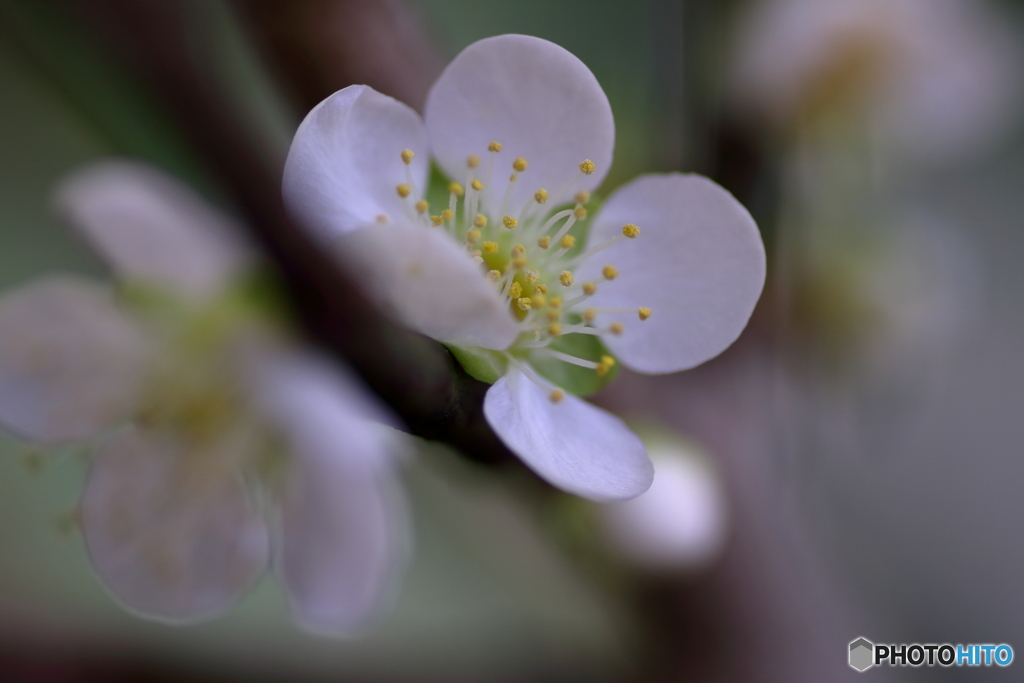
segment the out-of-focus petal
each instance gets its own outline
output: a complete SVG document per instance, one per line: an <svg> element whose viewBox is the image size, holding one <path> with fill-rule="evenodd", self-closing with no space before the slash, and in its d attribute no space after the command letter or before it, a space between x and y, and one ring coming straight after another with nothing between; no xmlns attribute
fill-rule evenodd
<svg viewBox="0 0 1024 683"><path fill-rule="evenodd" d="M432 151L446 173L459 181L466 176L466 158L471 154L486 156L489 143L497 140L503 147L496 160L495 189L489 206L495 219L514 158L521 156L530 164L518 180L510 203L516 213L541 186L553 194L580 173L578 165L589 158L596 166L594 174L582 177L561 197L551 197L552 205L564 201L579 189L595 190L611 166L614 143L614 122L609 102L592 72L576 57L558 45L532 36L502 35L474 42L450 63L431 90L426 104L425 119Z"/></svg>
<svg viewBox="0 0 1024 683"><path fill-rule="evenodd" d="M706 178L695 175L669 174L642 176L614 193L605 203L592 228L589 244L595 245L621 233L624 224L632 223L640 226L640 237L621 241L593 257L578 270L580 280L599 278L602 264L613 264L620 273L614 281L604 283L586 305L597 307L649 307L653 313L646 321L622 314L600 314L595 321L601 326L615 319L624 323L625 331L620 335L607 335L604 342L629 367L640 372L665 373L693 367L719 354L739 336L759 299L765 279L765 251L756 225L746 210L727 191Z"/></svg>
<svg viewBox="0 0 1024 683"><path fill-rule="evenodd" d="M81 501L83 535L93 567L108 589L128 607L148 617L177 622L207 619L226 609L250 587L266 567L270 552L265 524L247 496L243 482L224 451L237 445L219 442L208 449L191 451L169 437L133 429L117 434L104 444L92 462Z"/></svg>
<svg viewBox="0 0 1024 683"><path fill-rule="evenodd" d="M109 161L90 166L69 178L56 192L57 210L75 227L119 275L135 280L160 285L188 297L204 296L216 291L237 274L251 256L241 241L241 231L227 216L216 210L189 188L150 166L126 161Z"/></svg>
<svg viewBox="0 0 1024 683"><path fill-rule="evenodd" d="M508 374L493 385L485 395L484 410L487 421L504 443L532 469L551 484L568 492L597 501L623 500L637 496L651 485L654 472L643 443L620 419L576 397L566 394L557 404L550 400L550 389L542 387L514 367Z"/></svg>
<svg viewBox="0 0 1024 683"><path fill-rule="evenodd" d="M53 443L87 438L129 416L142 377L146 348L142 333L116 307L109 291L87 281L69 277L50 277L16 290L0 298L0 423L23 438L40 443Z"/></svg>
<svg viewBox="0 0 1024 683"><path fill-rule="evenodd" d="M506 349L518 335L518 327L499 294L470 256L442 230L407 224L370 225L340 238L334 244L368 295L374 298L400 321L415 330L440 341L465 346L478 346L493 349Z"/></svg>
<svg viewBox="0 0 1024 683"><path fill-rule="evenodd" d="M285 165L283 187L285 201L291 213L308 227L325 236L346 232L375 221L382 215L393 221L406 219L417 199L415 191L406 200L397 196L396 187L407 182L406 167L400 154L407 148L416 154L409 167L413 181L420 194L425 191L429 166L429 152L424 127L418 114L408 106L363 85L352 85L331 95L310 112L297 130Z"/></svg>
<svg viewBox="0 0 1024 683"><path fill-rule="evenodd" d="M408 515L393 457L397 434L371 420L381 415L373 400L352 381L321 358L294 356L278 359L264 378L261 391L266 407L283 432L292 455L278 511L275 570L287 592L296 620L311 631L340 636L351 635L366 627L388 607L407 559L410 539Z"/></svg>
<svg viewBox="0 0 1024 683"><path fill-rule="evenodd" d="M695 449L682 444L649 444L649 453L656 469L656 476L649 490L632 500L608 504L600 510L605 535L612 547L626 559L634 564L652 569L670 570L699 567L713 560L724 544L727 528L726 506L720 484L706 459Z"/></svg>

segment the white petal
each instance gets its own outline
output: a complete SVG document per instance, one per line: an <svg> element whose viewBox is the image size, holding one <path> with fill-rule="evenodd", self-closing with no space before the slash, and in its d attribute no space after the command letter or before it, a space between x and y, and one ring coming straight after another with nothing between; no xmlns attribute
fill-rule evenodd
<svg viewBox="0 0 1024 683"><path fill-rule="evenodd" d="M448 66L430 91L424 113L433 153L445 172L458 181L466 177L466 160L470 153L485 157L491 140L504 145L496 160L490 215L496 219L512 162L520 155L530 164L518 180L511 205L516 213L541 186L553 194L580 173L578 165L588 158L597 166L595 172L578 180L562 197L551 197L552 206L566 199L579 189L595 190L611 166L614 143L614 123L610 105L594 75L578 58L554 43L533 36L505 35L480 40L463 50Z"/></svg>
<svg viewBox="0 0 1024 683"><path fill-rule="evenodd" d="M238 472L222 468L222 451L185 452L180 444L168 438L132 429L118 434L104 445L91 464L81 503L83 534L93 567L108 589L131 609L149 617L178 622L199 620L214 616L231 605L253 583L267 566L269 546L265 525L249 500Z"/></svg>
<svg viewBox="0 0 1024 683"><path fill-rule="evenodd" d="M465 346L479 346L492 349L506 349L518 335L518 328L509 310L492 284L487 280L481 267L443 230L407 224L370 225L343 236L336 241L338 251L367 293L401 322L419 332L440 341Z"/></svg>
<svg viewBox="0 0 1024 683"><path fill-rule="evenodd" d="M143 372L146 347L141 333L116 307L108 290L86 281L68 277L50 277L13 291L0 299L0 423L23 438L42 443L84 439L129 416Z"/></svg>
<svg viewBox="0 0 1024 683"><path fill-rule="evenodd" d="M617 191L605 202L592 228L588 244L595 245L620 233L624 224L633 223L641 228L637 239L625 239L593 257L576 273L580 281L598 277L603 264L613 264L621 273L614 281L603 283L585 306L652 308L651 318L641 322L635 314L601 314L596 323L603 326L616 319L626 326L622 336L605 335L606 345L630 368L645 373L666 373L693 367L719 354L739 336L759 299L765 279L765 252L758 229L748 212L727 191L706 178L695 175L669 174L643 176Z"/></svg>
<svg viewBox="0 0 1024 683"><path fill-rule="evenodd" d="M598 501L621 500L638 496L652 484L653 468L640 439L618 418L568 393L557 405L550 400L550 390L541 387L514 367L509 373L490 388L485 397L484 410L487 421L504 443L538 474L554 486L583 497Z"/></svg>
<svg viewBox="0 0 1024 683"><path fill-rule="evenodd" d="M321 359L297 356L283 359L265 376L264 399L292 447L293 457L277 518L279 535L275 569L288 594L296 620L311 631L336 635L350 635L364 628L388 607L409 554L409 518L393 459L396 434L366 418L376 415L375 402L352 382Z"/></svg>
<svg viewBox="0 0 1024 683"><path fill-rule="evenodd" d="M401 157L403 150L409 149L416 153L409 168L413 181L421 194L425 191L429 167L429 157L425 130L418 114L408 106L367 86L354 85L334 93L311 111L297 130L284 169L284 199L291 213L311 229L328 236L375 222L381 214L393 221L404 219L416 199L415 195L403 201L396 193L396 186L407 182L406 169Z"/></svg>
<svg viewBox="0 0 1024 683"><path fill-rule="evenodd" d="M656 469L654 481L649 490L632 500L608 504L601 509L601 519L608 542L626 559L637 565L653 569L669 569L688 568L705 565L715 558L725 542L727 528L725 499L718 480L703 454L691 447L676 443L653 443L648 448Z"/></svg>
<svg viewBox="0 0 1024 683"><path fill-rule="evenodd" d="M381 471L348 466L336 453L305 454L295 462L280 511L280 540L276 571L286 590L297 622L315 632L341 636L354 634L367 627L390 606L408 553L407 517L396 479ZM340 451L353 448L341 442L334 446Z"/></svg>
<svg viewBox="0 0 1024 683"><path fill-rule="evenodd" d="M192 190L154 168L133 162L111 161L91 166L69 178L56 193L57 208L112 267L122 276L171 288L187 297L202 296L215 291L236 274L251 256L241 241L241 231L228 217L217 211Z"/></svg>

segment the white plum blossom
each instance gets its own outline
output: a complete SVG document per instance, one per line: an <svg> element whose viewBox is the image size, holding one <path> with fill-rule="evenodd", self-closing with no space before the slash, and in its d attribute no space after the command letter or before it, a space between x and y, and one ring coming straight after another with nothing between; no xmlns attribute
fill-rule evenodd
<svg viewBox="0 0 1024 683"><path fill-rule="evenodd" d="M592 197L611 165L615 128L609 102L593 74L579 59L557 45L532 36L501 35L471 44L450 63L430 91L423 120L409 107L366 86L351 86L333 94L311 111L297 130L285 168L284 193L289 210L342 258L372 297L412 328L447 344L473 375L492 382L483 409L492 429L530 468L561 489L596 500L628 499L649 488L654 472L642 443L619 419L569 393L559 377L582 370L592 377L609 377L617 364L645 373L667 373L699 365L728 347L742 331L760 294L765 276L765 256L758 230L748 213L728 192L704 177L674 173L641 177L612 194L592 216ZM439 206L431 206L426 196L431 156L451 181ZM595 354L575 353L583 340L600 350Z"/></svg>
<svg viewBox="0 0 1024 683"><path fill-rule="evenodd" d="M727 506L722 485L707 455L695 444L677 437L660 434L644 439L658 474L650 489L634 499L604 505L599 511L603 535L613 550L629 563L654 571L694 570L705 567L717 558L725 544L728 528Z"/></svg>
<svg viewBox="0 0 1024 683"><path fill-rule="evenodd" d="M407 517L395 463L395 432L384 426L388 418L343 370L318 355L295 346L262 309L239 292L251 255L236 239L229 221L188 190L153 169L127 162L106 162L82 171L65 183L58 195L58 208L112 266L124 293L79 277L49 276L0 297L0 424L22 438L46 448L81 443L93 451L78 511L90 562L107 589L129 609L151 618L178 623L199 621L220 613L247 591L271 563L299 625L316 633L347 635L366 627L389 600L408 551Z"/></svg>
<svg viewBox="0 0 1024 683"><path fill-rule="evenodd" d="M1024 90L1019 75L1022 62L1018 39L992 3L982 0L756 0L741 17L736 36L730 85L733 99L742 106L765 116L774 124L787 127L807 123L808 118L836 106L866 114L873 134L879 136L883 151L889 147L931 161L962 156L994 140L1012 124Z"/></svg>

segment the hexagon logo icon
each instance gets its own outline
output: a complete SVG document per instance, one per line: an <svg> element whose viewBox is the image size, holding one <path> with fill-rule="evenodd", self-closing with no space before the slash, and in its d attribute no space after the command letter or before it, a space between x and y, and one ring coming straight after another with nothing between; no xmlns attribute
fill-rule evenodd
<svg viewBox="0 0 1024 683"><path fill-rule="evenodd" d="M858 671L862 672L873 666L873 651L874 647L873 643L862 637L861 637L849 643L849 665Z"/></svg>

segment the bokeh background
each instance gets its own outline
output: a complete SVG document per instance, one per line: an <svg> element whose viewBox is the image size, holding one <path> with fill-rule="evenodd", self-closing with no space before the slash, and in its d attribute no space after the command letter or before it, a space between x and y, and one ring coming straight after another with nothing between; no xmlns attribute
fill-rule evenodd
<svg viewBox="0 0 1024 683"><path fill-rule="evenodd" d="M1024 4L1009 0L590 0L296 0L181 1L194 56L270 165L279 165L298 121L323 96L350 83L366 83L417 108L446 61L474 40L502 33L528 33L560 43L590 66L611 100L617 126L616 160L603 189L607 192L641 172L683 170L708 174L733 192L758 219L769 253L769 282L749 328L729 351L694 371L657 379L625 374L596 400L643 425L652 422L698 443L711 464L724 503L722 544L698 563L655 572L597 555L600 513L578 501L534 495L521 473L486 467L429 444L405 469L416 521L416 555L394 611L373 633L351 642L321 641L296 630L268 578L229 614L207 625L173 629L123 612L92 575L73 518L86 461L76 452L41 454L0 436L0 681L248 680L455 681L840 681L859 676L846 666L846 644L861 635L875 642L1009 643L1024 654L1024 545L1024 308ZM118 2L0 0L0 290L58 270L103 277L102 266L50 211L50 191L68 172L94 159L120 154L149 160L218 200L218 185L177 123L103 31L118 20ZM890 669L864 674L891 680L1011 680L1020 662L1008 669Z"/></svg>

